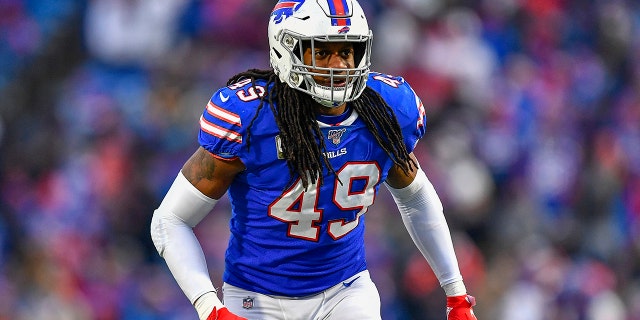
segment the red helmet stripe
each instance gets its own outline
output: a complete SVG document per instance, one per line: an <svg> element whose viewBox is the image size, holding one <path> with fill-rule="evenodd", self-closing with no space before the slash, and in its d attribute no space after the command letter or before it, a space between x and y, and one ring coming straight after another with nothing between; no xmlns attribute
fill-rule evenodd
<svg viewBox="0 0 640 320"><path fill-rule="evenodd" d="M341 16L346 16L350 13L346 12L348 8L346 4L345 0L331 0L330 2L331 14Z"/></svg>
<svg viewBox="0 0 640 320"><path fill-rule="evenodd" d="M348 6L346 0L328 0L329 9L332 16L341 16L345 18L332 18L332 25L337 26L346 26L351 24L350 18L348 18L351 14Z"/></svg>

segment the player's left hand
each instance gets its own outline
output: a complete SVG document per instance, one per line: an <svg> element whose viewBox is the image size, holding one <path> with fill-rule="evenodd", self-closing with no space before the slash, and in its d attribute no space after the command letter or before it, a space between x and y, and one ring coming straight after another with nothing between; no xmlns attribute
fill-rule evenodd
<svg viewBox="0 0 640 320"><path fill-rule="evenodd" d="M247 319L236 315L230 312L226 307L223 307L218 310L214 308L211 313L208 317L207 320L247 320Z"/></svg>
<svg viewBox="0 0 640 320"><path fill-rule="evenodd" d="M467 295L447 297L447 320L477 320L477 319L472 308L476 304L475 299L473 296L467 294Z"/></svg>

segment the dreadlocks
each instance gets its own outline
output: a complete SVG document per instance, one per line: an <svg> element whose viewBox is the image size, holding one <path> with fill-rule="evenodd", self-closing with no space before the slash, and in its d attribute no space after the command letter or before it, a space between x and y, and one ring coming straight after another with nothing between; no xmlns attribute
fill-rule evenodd
<svg viewBox="0 0 640 320"><path fill-rule="evenodd" d="M227 85L231 85L243 79L250 78L255 87L255 79L263 79L267 81L266 89L273 84L268 93L261 97L261 102L247 130L248 147L250 147L251 128L266 99L275 117L276 123L280 131L280 137L282 144L282 151L287 162L292 179L296 172L300 177L305 188L311 183L315 183L322 174L324 164L329 172L336 173L325 155L326 147L321 131L317 123L314 107L317 102L309 95L296 90L281 82L272 70L251 69L233 76L228 80ZM412 167L417 168L416 163L411 159L403 141L400 127L393 111L377 92L367 87L359 98L351 103L352 107L360 116L380 146L407 175Z"/></svg>

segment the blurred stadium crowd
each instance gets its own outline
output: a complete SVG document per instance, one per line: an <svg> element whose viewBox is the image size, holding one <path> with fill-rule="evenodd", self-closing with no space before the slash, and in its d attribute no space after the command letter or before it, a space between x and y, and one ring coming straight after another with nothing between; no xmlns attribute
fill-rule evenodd
<svg viewBox="0 0 640 320"><path fill-rule="evenodd" d="M405 76L427 105L428 131L416 153L443 200L468 290L478 298L477 314L480 320L640 320L640 2L632 0L361 0L374 33L374 71ZM0 319L67 319L196 319L196 315L151 244L148 229L151 216L184 161L197 148L197 120L210 95L231 76L248 68L268 68L266 25L274 0L0 0ZM444 294L405 231L390 196L384 190L367 215L368 262L383 299L383 319L444 319ZM227 231L229 204L224 200L195 230L202 240L214 282L220 284Z"/></svg>

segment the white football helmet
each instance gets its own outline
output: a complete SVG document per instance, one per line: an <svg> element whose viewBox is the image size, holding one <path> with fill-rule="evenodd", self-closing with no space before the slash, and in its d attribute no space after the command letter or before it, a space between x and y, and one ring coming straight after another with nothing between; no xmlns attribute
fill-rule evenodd
<svg viewBox="0 0 640 320"><path fill-rule="evenodd" d="M280 79L291 87L309 94L322 105L330 107L336 107L358 98L365 88L370 68L371 43L372 35L363 10L356 0L279 0L271 13L268 29L270 52L270 64ZM326 68L316 66L314 58L309 66L303 63L303 51L309 46L313 51L317 42L353 42L355 52L355 67L346 69ZM327 77L331 86L317 84L313 77ZM346 85L334 86L334 79L345 80Z"/></svg>

